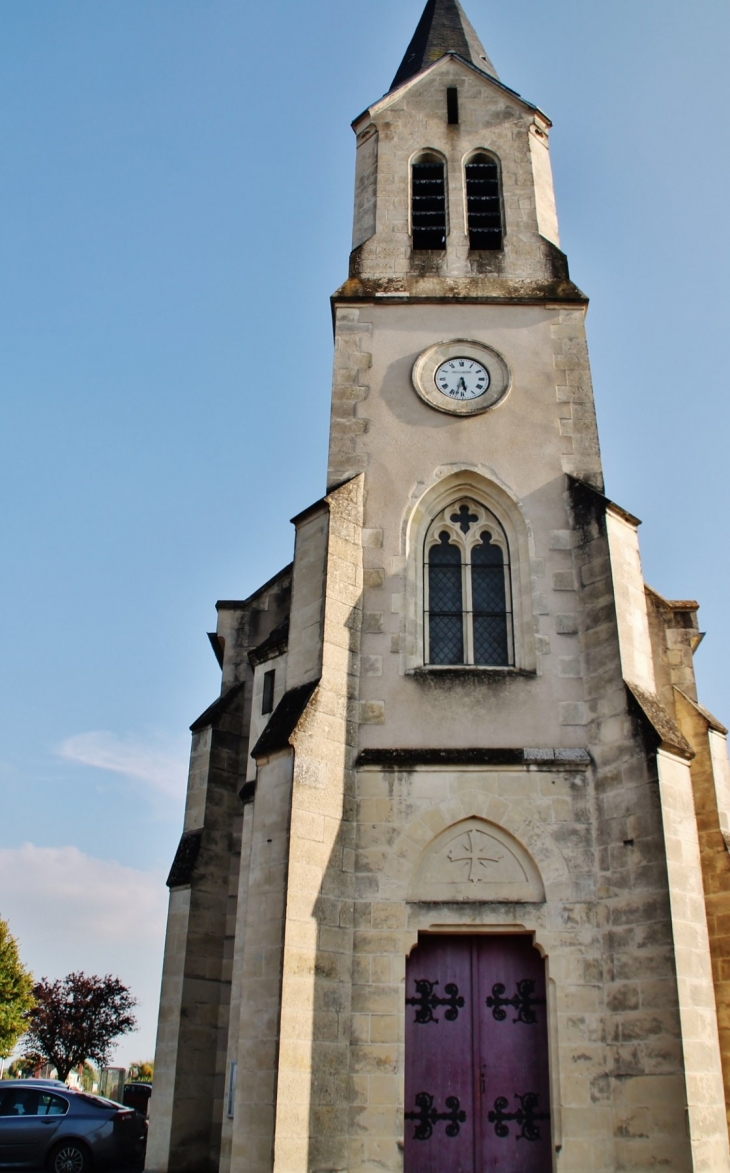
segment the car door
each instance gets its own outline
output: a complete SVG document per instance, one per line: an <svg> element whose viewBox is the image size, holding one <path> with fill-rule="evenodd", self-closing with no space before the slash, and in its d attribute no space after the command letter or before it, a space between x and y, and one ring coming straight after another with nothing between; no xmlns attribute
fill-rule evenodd
<svg viewBox="0 0 730 1173"><path fill-rule="evenodd" d="M49 1144L56 1132L68 1108L68 1102L62 1097L45 1090L24 1087L11 1089L3 1093L0 1109L0 1162L22 1165L41 1162Z"/></svg>

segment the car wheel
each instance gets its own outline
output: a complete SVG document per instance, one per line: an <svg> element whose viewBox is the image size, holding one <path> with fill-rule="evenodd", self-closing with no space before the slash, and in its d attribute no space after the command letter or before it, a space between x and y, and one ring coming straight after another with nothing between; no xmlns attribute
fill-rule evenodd
<svg viewBox="0 0 730 1173"><path fill-rule="evenodd" d="M50 1173L89 1173L91 1166L91 1161L87 1150L75 1141L63 1142L56 1147L51 1154L48 1166Z"/></svg>

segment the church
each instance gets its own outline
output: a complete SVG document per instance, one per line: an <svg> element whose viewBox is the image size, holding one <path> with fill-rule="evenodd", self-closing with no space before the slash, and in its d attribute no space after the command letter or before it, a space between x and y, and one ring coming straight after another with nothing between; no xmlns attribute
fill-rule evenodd
<svg viewBox="0 0 730 1173"><path fill-rule="evenodd" d="M696 601L667 599L642 579L637 518L605 494L585 333L587 298L573 282L560 244L549 151L550 119L501 80L458 0L429 0L389 91L356 118L355 198L349 275L333 296L334 364L326 492L294 517L293 561L246 599L219 601L211 646L221 668L221 694L194 723L184 829L172 867L147 1166L150 1173L607 1173L617 1170L730 1171L727 1118L730 1084L730 788L725 728L698 702L692 657L700 641Z"/></svg>

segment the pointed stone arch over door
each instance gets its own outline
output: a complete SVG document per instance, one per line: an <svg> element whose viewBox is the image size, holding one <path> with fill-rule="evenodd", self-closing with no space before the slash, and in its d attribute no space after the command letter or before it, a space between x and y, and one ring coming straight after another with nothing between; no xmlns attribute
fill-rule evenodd
<svg viewBox="0 0 730 1173"><path fill-rule="evenodd" d="M422 935L406 964L405 1092L405 1173L482 1173L496 1169L508 1173L549 1173L552 1168L545 963L525 934L461 935Z"/></svg>

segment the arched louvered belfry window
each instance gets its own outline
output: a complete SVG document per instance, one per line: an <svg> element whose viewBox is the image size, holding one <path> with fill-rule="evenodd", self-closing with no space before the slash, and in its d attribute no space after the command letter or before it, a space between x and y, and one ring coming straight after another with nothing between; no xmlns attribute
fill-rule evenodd
<svg viewBox="0 0 730 1173"><path fill-rule="evenodd" d="M446 195L445 166L443 160L434 153L423 153L411 164L411 219L412 245L414 250L446 250Z"/></svg>
<svg viewBox="0 0 730 1173"><path fill-rule="evenodd" d="M501 250L503 246L502 204L499 168L497 160L483 151L470 157L465 166L468 228L470 245L470 250Z"/></svg>
<svg viewBox="0 0 730 1173"><path fill-rule="evenodd" d="M425 663L433 666L462 665L505 667L514 665L514 655L509 548L504 530L495 516L480 503L469 499L459 499L440 513L429 526L424 549Z"/></svg>

